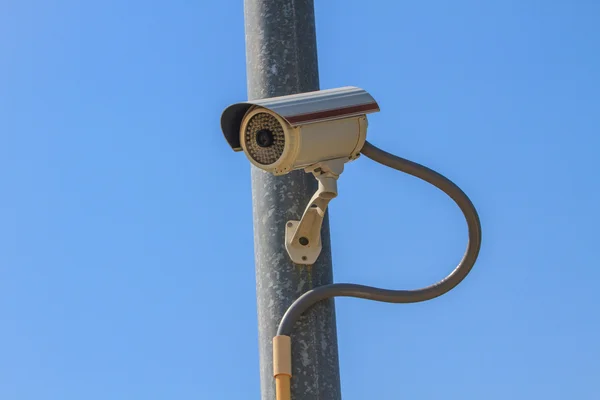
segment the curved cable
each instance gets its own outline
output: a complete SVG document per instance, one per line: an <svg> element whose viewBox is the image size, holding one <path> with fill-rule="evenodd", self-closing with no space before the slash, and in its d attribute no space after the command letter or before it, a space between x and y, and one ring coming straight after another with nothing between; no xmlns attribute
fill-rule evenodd
<svg viewBox="0 0 600 400"><path fill-rule="evenodd" d="M290 335L295 323L302 314L319 301L334 297L352 297L390 303L413 303L426 301L443 295L458 285L470 272L478 256L481 244L481 227L479 217L474 206L466 194L451 181L442 175L422 165L388 153L367 142L360 152L365 156L381 164L419 178L435 186L452 198L462 211L467 223L469 240L464 256L456 268L445 278L430 286L414 290L393 290L348 283L337 283L321 286L304 293L291 305L283 316L276 335Z"/></svg>

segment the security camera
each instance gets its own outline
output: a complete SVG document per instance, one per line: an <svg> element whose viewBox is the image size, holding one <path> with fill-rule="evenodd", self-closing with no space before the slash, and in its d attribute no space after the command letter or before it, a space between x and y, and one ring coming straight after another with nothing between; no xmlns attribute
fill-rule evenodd
<svg viewBox="0 0 600 400"><path fill-rule="evenodd" d="M337 180L344 168L344 163L357 159L366 140L368 122L366 115L380 110L376 101L365 90L355 87L338 88L263 99L234 104L226 108L221 117L221 127L226 140L234 151L243 151L253 165L275 175L283 175L300 168L313 174L319 182L319 188L311 200L300 221L288 221L286 225L286 248L292 260L299 264L314 264L322 249L320 234L323 219L328 202L337 196Z"/></svg>
<svg viewBox="0 0 600 400"><path fill-rule="evenodd" d="M276 175L282 175L296 169L302 169L319 162L336 159L354 160L360 155L360 151L366 140L367 122L366 114L380 111L377 102L364 90L354 87L344 87L335 89L324 90L239 103L230 106L222 113L221 124L225 138L234 151L243 151L251 162L257 167Z"/></svg>

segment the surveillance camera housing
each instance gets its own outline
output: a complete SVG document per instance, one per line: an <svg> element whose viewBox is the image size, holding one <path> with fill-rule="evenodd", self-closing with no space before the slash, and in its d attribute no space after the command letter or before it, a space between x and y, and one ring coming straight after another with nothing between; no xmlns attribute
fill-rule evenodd
<svg viewBox="0 0 600 400"><path fill-rule="evenodd" d="M256 166L275 175L285 174L295 169L302 169L324 161L342 159L346 162L358 157L366 139L367 123L366 114L380 111L377 102L364 90L354 87L339 88L264 99L234 104L228 107L222 114L221 125L225 138L234 151L243 151L251 162Z"/></svg>
<svg viewBox="0 0 600 400"><path fill-rule="evenodd" d="M322 249L320 233L326 209L330 201L337 196L337 181L344 168L345 163L358 158L366 139L367 114L380 111L377 102L364 90L354 87L339 88L264 99L231 105L222 113L221 124L224 136L234 151L243 151L254 165L275 175L282 175L296 169L302 169L313 174L319 183L317 191L310 200L300 220L286 221L285 246L292 261L298 264L311 265L316 261Z"/></svg>

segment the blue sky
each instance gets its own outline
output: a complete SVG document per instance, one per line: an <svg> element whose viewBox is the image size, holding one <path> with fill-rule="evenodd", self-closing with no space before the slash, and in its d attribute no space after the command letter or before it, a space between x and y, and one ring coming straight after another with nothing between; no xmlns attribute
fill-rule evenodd
<svg viewBox="0 0 600 400"><path fill-rule="evenodd" d="M240 154L231 152L220 134L219 117L224 106L247 98L242 1L5 1L0 3L0 398L9 400L182 399L259 399L256 313L249 162ZM599 221L600 35L598 1L387 1L331 0L316 2L321 87L361 86L379 101L382 111L370 118L369 140L382 148L437 169L461 186L480 210L484 244L476 268L454 292L433 301L415 305L392 305L345 299L336 301L343 399L598 399L600 366L597 233ZM457 207L431 186L361 158L347 167L339 183L340 196L330 205L335 280L397 288L413 288L431 283L448 273L463 255L467 230Z"/></svg>

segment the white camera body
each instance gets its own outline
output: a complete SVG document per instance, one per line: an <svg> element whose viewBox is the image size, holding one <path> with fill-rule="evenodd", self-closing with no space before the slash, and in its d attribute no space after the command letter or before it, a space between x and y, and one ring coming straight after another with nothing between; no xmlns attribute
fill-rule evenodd
<svg viewBox="0 0 600 400"><path fill-rule="evenodd" d="M337 159L351 161L357 158L365 142L368 124L366 114L380 111L377 102L364 90L354 87L345 87L334 89L324 90L238 103L230 106L222 113L221 124L224 136L234 151L243 151L251 162L256 166L275 175L282 175L296 169L303 169L320 162Z"/></svg>
<svg viewBox="0 0 600 400"><path fill-rule="evenodd" d="M318 189L311 199L301 219L286 222L285 246L292 261L297 264L312 265L317 259L322 249L320 233L324 216L329 202L337 196L337 181L344 168L344 164L357 158L366 140L367 128L367 114L380 111L377 102L364 90L354 87L339 88L264 99L234 104L225 109L221 118L221 125L224 136L234 151L243 151L251 162L259 168L275 175L283 175L300 168L313 174L319 183Z"/></svg>

